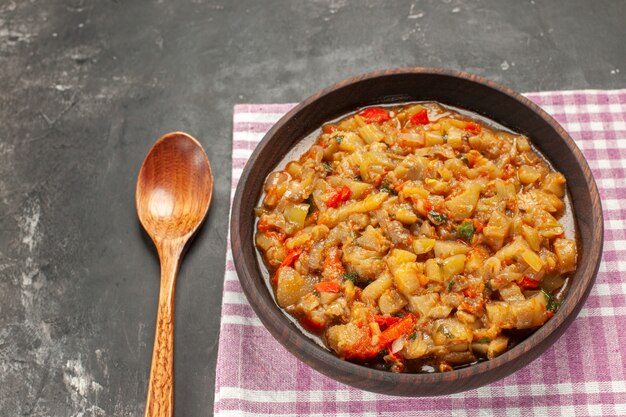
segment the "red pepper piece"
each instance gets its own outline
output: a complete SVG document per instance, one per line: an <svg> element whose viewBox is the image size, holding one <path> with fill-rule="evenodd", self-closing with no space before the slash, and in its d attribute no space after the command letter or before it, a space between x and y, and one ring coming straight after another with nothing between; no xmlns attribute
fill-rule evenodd
<svg viewBox="0 0 626 417"><path fill-rule="evenodd" d="M343 186L342 191L341 189L340 197L342 201L343 202L347 201L350 198L351 194L351 189L347 186Z"/></svg>
<svg viewBox="0 0 626 417"><path fill-rule="evenodd" d="M371 319L377 323L380 327L384 327L385 328L390 326L400 321L400 319L396 317L387 317L379 315L373 315Z"/></svg>
<svg viewBox="0 0 626 417"><path fill-rule="evenodd" d="M298 247L291 250L290 250L280 266L281 267L288 266L292 266L299 257L302 252L302 249Z"/></svg>
<svg viewBox="0 0 626 417"><path fill-rule="evenodd" d="M481 130L481 126L478 124L474 122L468 122L465 127L465 131L466 130L472 133L479 133Z"/></svg>
<svg viewBox="0 0 626 417"><path fill-rule="evenodd" d="M381 333L379 337L379 345L384 346L394 341L400 337L407 334L411 333L413 330L415 322L415 318L412 314L408 314L399 321L388 328Z"/></svg>
<svg viewBox="0 0 626 417"><path fill-rule="evenodd" d="M382 346L376 345L371 345L371 335L369 331L362 337L352 346L344 354L344 358L354 360L361 361L373 358L377 356L380 352L382 350Z"/></svg>
<svg viewBox="0 0 626 417"><path fill-rule="evenodd" d="M278 277L278 273L280 269L286 266L292 266L302 253L302 248L298 247L291 250L290 250L277 270L272 280L274 284L277 284Z"/></svg>
<svg viewBox="0 0 626 417"><path fill-rule="evenodd" d="M540 284L540 281L535 280L525 275L520 283L520 286L525 289L535 289L539 288Z"/></svg>
<svg viewBox="0 0 626 417"><path fill-rule="evenodd" d="M327 207L332 208L336 208L339 204L340 197L340 193L336 193L329 199L327 203Z"/></svg>
<svg viewBox="0 0 626 417"><path fill-rule="evenodd" d="M475 228L476 233L480 233L483 229L484 227L483 223L476 219L473 219L473 223Z"/></svg>
<svg viewBox="0 0 626 417"><path fill-rule="evenodd" d="M314 285L314 290L318 292L323 292L338 293L340 290L340 286L336 282L326 281L324 282L320 282Z"/></svg>
<svg viewBox="0 0 626 417"><path fill-rule="evenodd" d="M428 113L426 109L422 109L415 114L410 118L411 123L418 125L428 124L430 122L428 117Z"/></svg>
<svg viewBox="0 0 626 417"><path fill-rule="evenodd" d="M320 334L325 328L325 324L324 322L320 322L313 319L305 316L300 319L300 322L303 327L307 330L311 332L316 334Z"/></svg>
<svg viewBox="0 0 626 417"><path fill-rule="evenodd" d="M258 230L262 233L264 233L270 231L272 228L272 226L268 225L264 220L260 220L258 224Z"/></svg>
<svg viewBox="0 0 626 417"><path fill-rule="evenodd" d="M349 187L345 186L343 186L342 190L339 192L335 194L329 199L327 203L327 207L331 208L335 208L337 207L342 203L346 201L350 198L351 194L351 191Z"/></svg>
<svg viewBox="0 0 626 417"><path fill-rule="evenodd" d="M330 124L326 124L328 125L324 125L322 128L323 133L332 133L339 129L338 128L336 125Z"/></svg>
<svg viewBox="0 0 626 417"><path fill-rule="evenodd" d="M470 298L476 298L478 295L476 288L472 287L467 287L463 292L464 296Z"/></svg>
<svg viewBox="0 0 626 417"><path fill-rule="evenodd" d="M390 119L391 118L388 112L382 108L376 107L371 107L364 110L358 113L367 123L381 123Z"/></svg>

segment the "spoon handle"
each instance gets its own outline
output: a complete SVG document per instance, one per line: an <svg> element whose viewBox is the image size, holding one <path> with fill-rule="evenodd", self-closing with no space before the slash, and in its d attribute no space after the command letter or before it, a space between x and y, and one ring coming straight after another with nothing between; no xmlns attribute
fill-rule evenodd
<svg viewBox="0 0 626 417"><path fill-rule="evenodd" d="M174 307L175 283L182 249L165 240L162 244L157 246L161 262L161 274L159 300L153 353L146 406L145 417L171 417L173 413L174 394L173 386L174 317Z"/></svg>

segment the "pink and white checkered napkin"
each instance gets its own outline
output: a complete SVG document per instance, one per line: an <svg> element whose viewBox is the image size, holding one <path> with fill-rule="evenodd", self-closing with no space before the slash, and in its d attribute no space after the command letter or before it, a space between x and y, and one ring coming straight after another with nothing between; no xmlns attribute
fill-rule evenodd
<svg viewBox="0 0 626 417"><path fill-rule="evenodd" d="M289 354L264 328L245 298L236 274L229 245L227 252L215 394L215 416L249 416L441 416L626 416L626 281L622 277L626 270L626 90L609 91L569 91L534 93L526 95L556 118L571 134L589 162L600 190L605 218L605 239L603 259L596 283L580 315L562 337L536 361L503 380L481 388L449 396L411 399L374 394L349 387L321 375ZM242 104L234 108L232 190L233 194L245 163L264 134L293 104L266 105Z"/></svg>

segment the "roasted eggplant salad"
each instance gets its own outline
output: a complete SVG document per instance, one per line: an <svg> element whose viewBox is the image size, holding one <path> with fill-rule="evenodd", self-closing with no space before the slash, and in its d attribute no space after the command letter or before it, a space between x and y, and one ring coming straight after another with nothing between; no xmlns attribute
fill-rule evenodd
<svg viewBox="0 0 626 417"><path fill-rule="evenodd" d="M552 317L558 309L577 262L577 245L574 228L563 227L570 213L565 177L551 167L526 138L475 115L431 101L391 107L370 107L323 126L316 141L304 154L268 176L257 213L258 219L255 242L265 262L278 305L298 320L305 329L317 335L332 352L344 359L395 372L441 372L497 357Z"/></svg>

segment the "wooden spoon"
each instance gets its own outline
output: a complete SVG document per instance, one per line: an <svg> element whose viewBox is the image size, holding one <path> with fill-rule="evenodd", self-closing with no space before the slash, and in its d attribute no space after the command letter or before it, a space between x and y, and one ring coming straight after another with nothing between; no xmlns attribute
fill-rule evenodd
<svg viewBox="0 0 626 417"><path fill-rule="evenodd" d="M136 207L141 224L152 239L157 249L161 265L160 292L154 346L145 415L147 417L160 417L173 416L173 393L174 301L176 276L185 246L204 219L211 201L213 185L213 176L208 158L199 142L189 135L181 132L173 132L162 137L155 143L143 162L138 178L136 192Z"/></svg>

